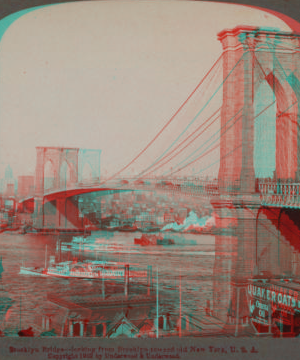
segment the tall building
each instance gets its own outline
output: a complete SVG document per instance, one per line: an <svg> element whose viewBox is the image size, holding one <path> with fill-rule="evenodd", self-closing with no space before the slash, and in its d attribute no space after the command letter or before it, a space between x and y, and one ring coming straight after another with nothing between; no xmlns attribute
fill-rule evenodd
<svg viewBox="0 0 300 360"><path fill-rule="evenodd" d="M15 191L15 181L14 181L12 168L8 164L5 170L5 175L2 184L2 192L7 196L13 196Z"/></svg>

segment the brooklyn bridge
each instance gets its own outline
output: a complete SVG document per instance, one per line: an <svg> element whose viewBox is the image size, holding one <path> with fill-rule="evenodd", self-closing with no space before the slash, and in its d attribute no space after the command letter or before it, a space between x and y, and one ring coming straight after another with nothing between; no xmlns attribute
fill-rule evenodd
<svg viewBox="0 0 300 360"><path fill-rule="evenodd" d="M104 195L131 191L164 193L209 200L216 215L216 226L221 229L226 228L228 223L236 223L233 234L216 235L216 247L214 273L230 273L230 285L217 277L214 281L213 299L210 311L237 335L249 327L250 319L255 317L253 323L257 332L271 333L271 303L264 299L268 310L262 312L262 307L253 310L250 305L258 301L251 289L262 287L269 281L278 286L276 296L282 293L281 300L277 301L278 308L285 308L290 317L298 314L297 304L292 306L291 288L297 288L300 274L300 42L300 35L276 30L243 26L227 29L217 35L224 51L192 92L155 137L132 161L114 175L103 180L100 176L100 151L75 148L36 147L37 153L34 196L18 200L21 206L35 209L32 215L34 227L40 229L53 228L58 230L82 227L82 204L86 196L96 212L99 205L94 198L95 193ZM192 120L187 118L185 129L170 146L150 164L144 163L144 170L130 178L123 176L124 172L153 147L160 136L168 131L169 126L188 109L191 100L196 92L205 94L205 100ZM209 159L211 153L219 148L219 171L217 179L203 179L195 175L187 179L182 176L183 170L192 166L197 168L196 174L200 174L216 162L203 167L203 159ZM220 121L220 128L211 136L200 141L200 136L212 128L216 121ZM234 260L222 255L224 247L237 250ZM221 107L215 107L214 98L221 92L223 101ZM83 178L83 170L87 165L91 175L88 182ZM294 322L287 322L288 333L296 333ZM215 77L220 68L223 74L221 83L215 82ZM288 303L286 296L291 296ZM257 310L258 316L252 315Z"/></svg>

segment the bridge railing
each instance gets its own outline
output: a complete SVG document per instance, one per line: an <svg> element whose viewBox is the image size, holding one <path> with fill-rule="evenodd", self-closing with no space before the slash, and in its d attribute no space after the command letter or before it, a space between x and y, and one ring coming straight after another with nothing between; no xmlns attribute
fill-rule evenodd
<svg viewBox="0 0 300 360"><path fill-rule="evenodd" d="M282 182L263 182L259 183L259 192L264 195L267 194L288 195L299 195L300 193L300 183Z"/></svg>
<svg viewBox="0 0 300 360"><path fill-rule="evenodd" d="M292 182L287 182L277 181L279 182L271 181L264 181L259 183L259 192L262 200L262 204L267 205L281 206L300 207L300 183Z"/></svg>

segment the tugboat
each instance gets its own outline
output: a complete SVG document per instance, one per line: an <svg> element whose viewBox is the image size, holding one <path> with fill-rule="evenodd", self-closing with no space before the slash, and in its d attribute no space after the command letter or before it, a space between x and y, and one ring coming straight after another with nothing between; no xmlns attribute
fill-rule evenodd
<svg viewBox="0 0 300 360"><path fill-rule="evenodd" d="M157 245L174 245L175 243L173 239L164 239L160 240L162 239L157 239Z"/></svg>
<svg viewBox="0 0 300 360"><path fill-rule="evenodd" d="M141 238L135 238L134 240L134 244L140 245L142 246L146 246L165 245L171 245L175 244L174 240L172 239L165 239L160 236L152 235L142 234Z"/></svg>

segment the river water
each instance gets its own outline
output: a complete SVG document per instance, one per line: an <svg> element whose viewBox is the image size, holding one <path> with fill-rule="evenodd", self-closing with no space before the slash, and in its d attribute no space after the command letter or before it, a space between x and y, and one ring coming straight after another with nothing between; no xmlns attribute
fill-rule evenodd
<svg viewBox="0 0 300 360"><path fill-rule="evenodd" d="M99 231L92 234L92 238L100 244L97 252L82 248L80 255L74 251L62 251L61 260L66 260L79 255L85 259L99 259L132 263L146 269L148 265L152 265L154 286L156 289L156 279L158 279L159 294L164 293L164 298L173 303L175 311L179 310L179 296L181 287L181 305L184 310L196 314L203 312L208 299L212 302L214 288L213 278L222 274L215 274L216 249L215 236L209 235L181 234L170 234L166 237L175 239L175 245L145 247L134 245L134 237L140 237L142 233L128 233ZM14 302L1 324L1 330L6 329L6 334L15 334L17 330L31 326L35 329L37 315L43 313L48 306L47 293L61 294L90 292L99 293L101 288L98 280L66 279L23 275L19 275L20 266L24 260L25 266L45 267L46 244L47 246L47 260L56 253L57 237L50 235L45 236L29 234L2 233L0 239L0 253L3 265L1 296L9 296ZM104 245L115 245L119 248L115 251L106 251ZM119 284L122 292L123 284ZM230 253L226 254L230 257Z"/></svg>

